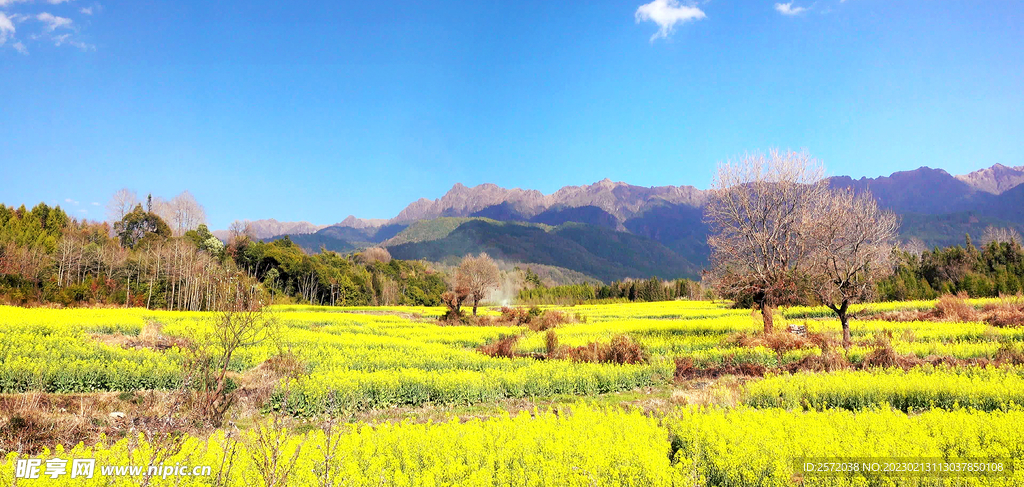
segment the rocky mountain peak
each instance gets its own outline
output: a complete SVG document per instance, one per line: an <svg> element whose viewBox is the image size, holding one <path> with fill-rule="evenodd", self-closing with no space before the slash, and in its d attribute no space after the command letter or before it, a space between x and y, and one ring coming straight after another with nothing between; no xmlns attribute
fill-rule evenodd
<svg viewBox="0 0 1024 487"><path fill-rule="evenodd" d="M1024 166L1011 167L998 163L988 168L982 169L963 175L958 175L956 178L981 191L997 195L1005 192L1023 183L1024 183Z"/></svg>

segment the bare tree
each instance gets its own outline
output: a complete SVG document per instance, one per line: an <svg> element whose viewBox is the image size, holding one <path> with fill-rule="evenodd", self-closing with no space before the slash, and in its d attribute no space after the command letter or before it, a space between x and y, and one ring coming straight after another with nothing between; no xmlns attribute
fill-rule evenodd
<svg viewBox="0 0 1024 487"><path fill-rule="evenodd" d="M461 320L463 315L461 309L462 304L470 296L470 291L465 286L456 286L453 290L442 293L441 298L442 303L449 309L442 318L442 321L449 320Z"/></svg>
<svg viewBox="0 0 1024 487"><path fill-rule="evenodd" d="M844 346L848 348L851 340L848 313L850 304L872 298L878 280L892 273L895 239L899 225L898 218L894 213L881 209L870 193L855 194L852 189L830 190L826 198L818 202L809 226L808 232L814 245L814 264L810 274L811 287L820 301L836 313L842 325Z"/></svg>
<svg viewBox="0 0 1024 487"><path fill-rule="evenodd" d="M195 229L201 224L206 223L206 216L204 207L199 204L191 193L186 190L173 198L170 203L173 210L173 215L170 222L176 235L182 235L187 232Z"/></svg>
<svg viewBox="0 0 1024 487"><path fill-rule="evenodd" d="M152 206L151 211L159 216L170 226L174 236L180 236L206 222L205 210L196 200L190 192L186 190L168 201L158 197L151 200Z"/></svg>
<svg viewBox="0 0 1024 487"><path fill-rule="evenodd" d="M252 238L252 226L250 220L236 220L230 224L229 229L230 238L233 241L244 236Z"/></svg>
<svg viewBox="0 0 1024 487"><path fill-rule="evenodd" d="M123 188L114 193L107 205L107 216L109 221L114 222L122 220L125 215L133 210L135 206L139 203L136 192L126 188Z"/></svg>
<svg viewBox="0 0 1024 487"><path fill-rule="evenodd" d="M202 335L191 337L189 364L191 371L189 384L197 390L194 410L215 426L220 425L226 412L235 399L229 388L229 366L234 355L240 348L252 346L274 337L276 331L273 319L263 305L263 297L257 281L243 274L237 274L217 283L217 305L218 311L211 326L196 332Z"/></svg>
<svg viewBox="0 0 1024 487"><path fill-rule="evenodd" d="M765 333L771 333L773 328L772 308L799 299L801 280L813 264L813 247L807 224L828 189L822 165L805 153L771 151L767 154L748 155L736 161L721 164L714 179L704 217L713 231L708 238L711 254L710 281L722 297L734 299L749 297L762 311Z"/></svg>
<svg viewBox="0 0 1024 487"><path fill-rule="evenodd" d="M925 244L921 239L916 237L913 237L908 240L899 246L901 249L908 253L919 257L928 250L927 246Z"/></svg>
<svg viewBox="0 0 1024 487"><path fill-rule="evenodd" d="M465 288L473 302L473 315L476 315L479 302L484 298L489 290L497 288L500 282L499 270L497 265L485 252L476 257L469 255L464 257L456 271L455 282L455 288Z"/></svg>
<svg viewBox="0 0 1024 487"><path fill-rule="evenodd" d="M1004 228L989 226L985 230L982 236L981 241L982 246L988 246L991 242L1004 243L1015 243L1019 245L1023 242L1020 234L1017 230L1010 228Z"/></svg>
<svg viewBox="0 0 1024 487"><path fill-rule="evenodd" d="M376 262L389 263L392 259L390 253L385 248L379 247L372 247L366 249L358 255L358 260L364 264L370 264Z"/></svg>

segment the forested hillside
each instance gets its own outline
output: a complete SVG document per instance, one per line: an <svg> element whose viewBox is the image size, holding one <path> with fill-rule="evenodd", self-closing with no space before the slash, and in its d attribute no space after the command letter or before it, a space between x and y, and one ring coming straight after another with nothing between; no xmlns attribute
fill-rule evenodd
<svg viewBox="0 0 1024 487"><path fill-rule="evenodd" d="M216 285L236 275L257 277L272 294L305 303L345 305L396 304L438 305L446 286L443 276L422 263L342 254L329 251L310 254L286 238L268 244L239 234L225 244L211 234L203 223L182 232L174 232L159 214L137 205L113 225L76 220L59 208L41 203L30 210L0 205L0 300L14 304L53 303L65 305L104 304L166 309L203 310L215 308Z"/></svg>

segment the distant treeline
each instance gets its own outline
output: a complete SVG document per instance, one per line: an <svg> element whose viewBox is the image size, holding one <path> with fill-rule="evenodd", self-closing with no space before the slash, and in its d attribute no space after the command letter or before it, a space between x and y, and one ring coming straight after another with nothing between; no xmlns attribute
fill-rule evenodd
<svg viewBox="0 0 1024 487"><path fill-rule="evenodd" d="M923 251L919 254L915 252L901 252L894 274L878 284L879 298L883 300L933 299L942 294L964 292L973 297L995 297L1001 295L1012 295L1024 292L1024 249L1017 237L1006 241L991 241L978 249L967 235L965 245Z"/></svg>
<svg viewBox="0 0 1024 487"><path fill-rule="evenodd" d="M1002 295L1014 295L1024 292L1024 248L1016 238L1005 241L991 241L980 248L976 247L968 235L964 245L914 252L901 250L893 274L877 283L877 300L894 301L936 298L943 294L966 293L972 297L996 297ZM519 292L519 302L526 304L564 304L597 301L660 301L680 299L708 299L712 297L709 290L698 282L685 279L666 281L655 278L644 280L625 280L603 285L581 284L544 287L538 279L531 279L531 271L526 269L527 287ZM805 304L817 304L808 294ZM748 306L752 303L739 303Z"/></svg>
<svg viewBox="0 0 1024 487"><path fill-rule="evenodd" d="M156 309L206 310L216 307L216 285L240 274L259 278L270 293L286 301L341 305L438 305L446 286L443 276L420 262L394 260L382 249L347 256L325 251L311 256L286 238L269 244L236 234L226 246L201 223L188 230L176 224L173 229L153 210L152 198L145 206L133 203L114 224L79 221L58 208L41 203L30 210L0 205L0 303L82 305L103 304L145 307Z"/></svg>
<svg viewBox="0 0 1024 487"><path fill-rule="evenodd" d="M662 280L656 277L644 280L628 279L600 285L588 284L579 284L545 287L537 281L531 283L531 272L528 268L526 272L528 286L519 291L518 302L525 304L565 304L582 303L590 301L618 301L641 302L667 301L679 299L705 299L709 297L704 287L698 282L686 279L672 280Z"/></svg>

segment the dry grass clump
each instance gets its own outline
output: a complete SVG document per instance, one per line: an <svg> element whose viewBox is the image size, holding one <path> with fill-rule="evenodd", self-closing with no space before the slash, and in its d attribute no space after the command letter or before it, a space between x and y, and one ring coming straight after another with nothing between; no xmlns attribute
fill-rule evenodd
<svg viewBox="0 0 1024 487"><path fill-rule="evenodd" d="M637 364L648 363L649 355L645 348L627 335L617 335L607 344L592 342L584 346L568 349L566 355L572 360L580 362L631 364Z"/></svg>
<svg viewBox="0 0 1024 487"><path fill-rule="evenodd" d="M951 321L969 322L978 320L978 311L968 302L969 296L962 292L956 295L945 294L940 297L935 307L939 318Z"/></svg>
<svg viewBox="0 0 1024 487"><path fill-rule="evenodd" d="M447 326L523 326L528 328L532 331L547 331L565 323L572 323L586 320L581 315L571 316L566 313L555 310L542 310L537 307L526 308L505 306L501 308L500 316L478 316L464 315L456 318L449 312L439 320L439 324Z"/></svg>
<svg viewBox="0 0 1024 487"><path fill-rule="evenodd" d="M843 353L840 341L835 337L819 333L812 333L807 336L808 343L820 350L820 354L810 354L795 362L787 365L783 368L791 373L801 371L828 372L850 368L853 366Z"/></svg>
<svg viewBox="0 0 1024 487"><path fill-rule="evenodd" d="M1019 296L1013 297L1002 297L998 303L990 303L984 306L982 311L983 319L987 324L997 327L1017 327L1024 326L1024 300Z"/></svg>
<svg viewBox="0 0 1024 487"><path fill-rule="evenodd" d="M519 335L505 336L493 342L481 346L477 349L482 353L491 357L512 358L516 356L516 347L521 336Z"/></svg>
<svg viewBox="0 0 1024 487"><path fill-rule="evenodd" d="M726 339L726 344L749 348L760 347L771 349L776 353L777 363L781 366L785 354L790 351L814 347L817 343L810 337L816 334L810 334L806 337L795 334L785 330L777 330L770 334L749 334L742 332L732 335Z"/></svg>
<svg viewBox="0 0 1024 487"><path fill-rule="evenodd" d="M866 356L862 362L862 367L881 367L886 368L900 366L900 357L895 351L891 343L891 332L886 332L881 334L877 335L873 343L874 349Z"/></svg>
<svg viewBox="0 0 1024 487"><path fill-rule="evenodd" d="M579 314L574 318L561 311L553 310L542 310L536 306L529 308L518 307L518 308L505 306L501 310L501 316L497 320L498 324L502 326L525 326L534 331L546 331L556 327L561 324L579 321Z"/></svg>
<svg viewBox="0 0 1024 487"><path fill-rule="evenodd" d="M182 338L165 335L162 332L163 324L153 321L148 321L144 326L137 337L127 340L124 345L125 347L136 348L148 348L157 351L163 351L174 347L185 348L188 346L188 341Z"/></svg>
<svg viewBox="0 0 1024 487"><path fill-rule="evenodd" d="M116 440L142 432L153 436L182 430L201 435L181 407L177 392L149 391L113 392L78 394L51 394L39 392L0 395L0 455L10 452L37 454L44 448L51 448L56 444L73 445L78 443L93 444L101 439Z"/></svg>
<svg viewBox="0 0 1024 487"><path fill-rule="evenodd" d="M910 321L939 321L972 322L982 321L990 325L998 327L1017 327L1024 326L1024 299L1017 297L1004 297L997 303L986 304L980 311L970 304L966 293L961 292L955 295L951 294L945 294L941 296L936 304L935 309L926 311L908 310L900 310L882 313L868 314L870 318L887 321L905 322Z"/></svg>
<svg viewBox="0 0 1024 487"><path fill-rule="evenodd" d="M1011 341L1004 341L996 353L995 358L996 362L1000 363L1016 365L1020 365L1024 364L1024 354L1019 345Z"/></svg>
<svg viewBox="0 0 1024 487"><path fill-rule="evenodd" d="M551 359L564 359L568 352L567 347L560 347L559 340L557 334L554 330L548 330L545 335L546 358Z"/></svg>
<svg viewBox="0 0 1024 487"><path fill-rule="evenodd" d="M679 357L675 358L675 367L674 378L677 380L685 380L701 378L716 378L724 376L736 376L763 377L768 370L762 365L754 363L737 363L734 357L730 356L724 359L721 365L706 367L697 367L691 357Z"/></svg>
<svg viewBox="0 0 1024 487"><path fill-rule="evenodd" d="M308 372L307 364L293 352L283 352L269 358L254 368L246 372L236 379L240 385L239 392L241 408L251 410L248 412L258 412L270 399L282 378L299 378Z"/></svg>

